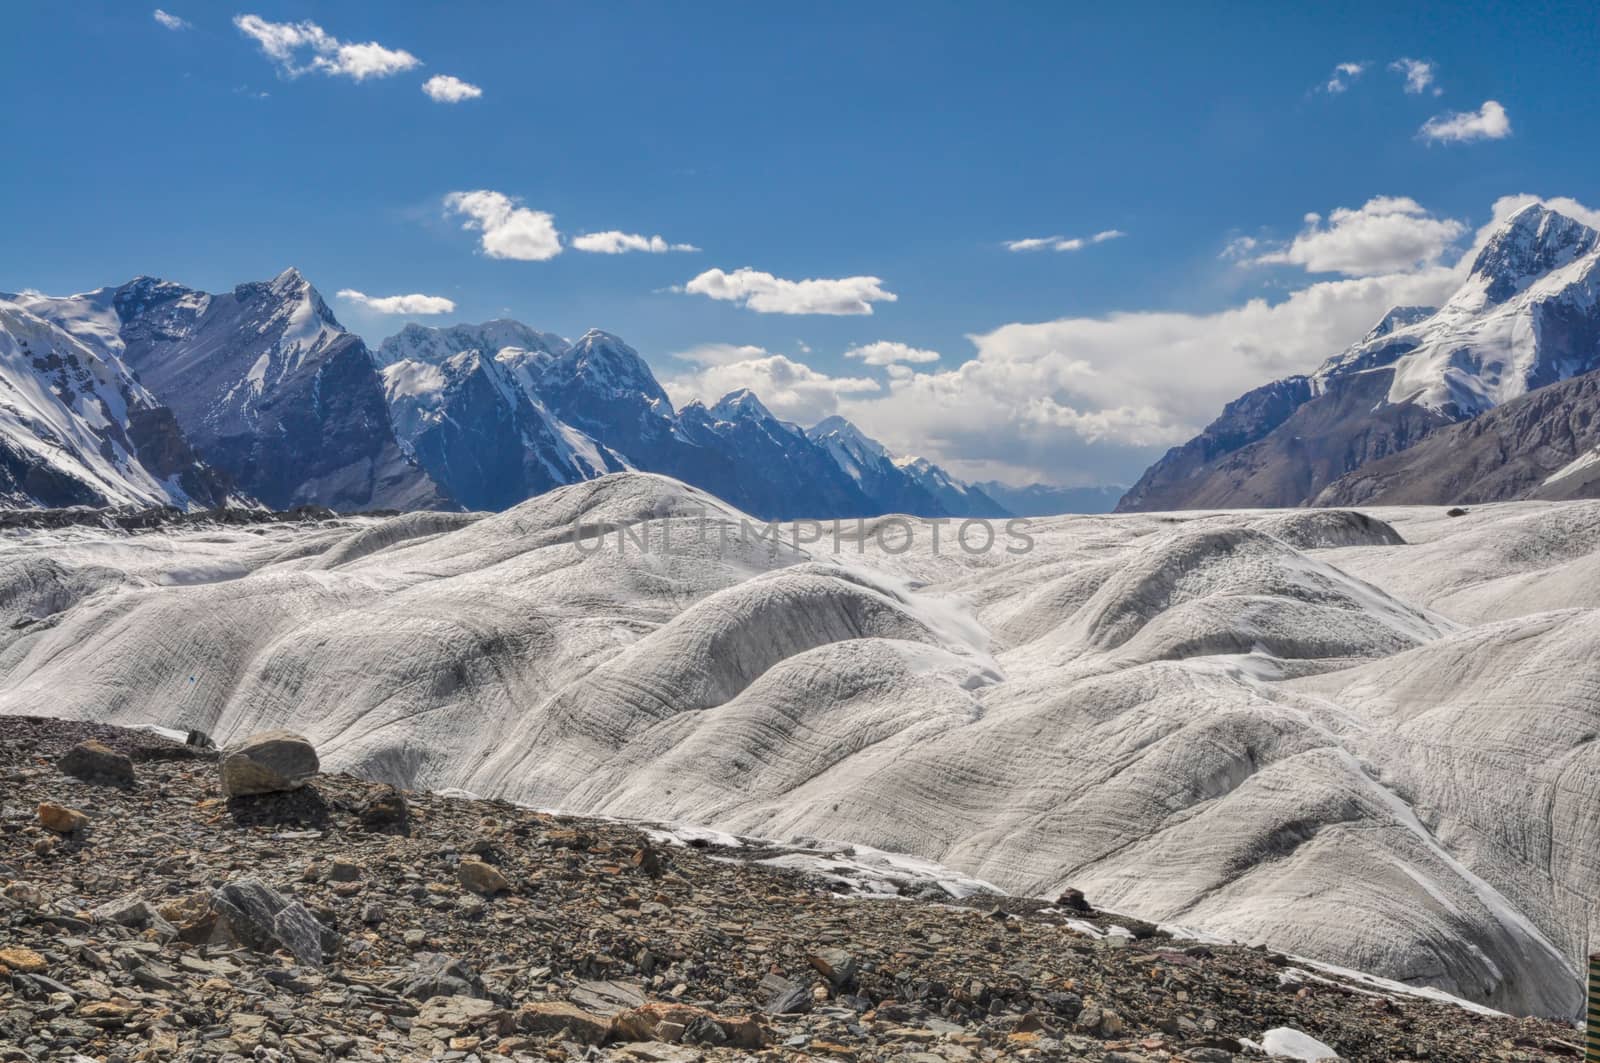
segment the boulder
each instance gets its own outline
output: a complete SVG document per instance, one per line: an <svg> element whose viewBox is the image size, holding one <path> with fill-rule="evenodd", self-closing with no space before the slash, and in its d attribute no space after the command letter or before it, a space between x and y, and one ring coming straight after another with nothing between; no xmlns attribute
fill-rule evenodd
<svg viewBox="0 0 1600 1063"><path fill-rule="evenodd" d="M79 811L51 803L39 803L37 811L40 823L48 829L59 834L74 834L89 825L90 817Z"/></svg>
<svg viewBox="0 0 1600 1063"><path fill-rule="evenodd" d="M90 740L77 744L58 761L58 767L63 773L89 783L127 787L133 786L135 782L135 772L131 758L97 741Z"/></svg>
<svg viewBox="0 0 1600 1063"><path fill-rule="evenodd" d="M248 878L227 883L212 894L211 907L217 918L210 935L210 941L241 945L264 952L282 948L288 950L301 964L321 966L326 953L338 948L339 936L321 924L300 901L291 900L257 880Z"/></svg>
<svg viewBox="0 0 1600 1063"><path fill-rule="evenodd" d="M465 859L459 864L458 877L461 885L467 889L484 896L490 896L510 889L510 881L496 868L480 860L474 859Z"/></svg>
<svg viewBox="0 0 1600 1063"><path fill-rule="evenodd" d="M302 787L318 772L320 765L315 749L305 737L288 731L277 730L255 734L224 751L220 766L221 784L225 796L232 797L291 791Z"/></svg>
<svg viewBox="0 0 1600 1063"><path fill-rule="evenodd" d="M824 948L808 956L811 965L836 989L845 987L854 979L857 969L857 963L853 956L844 950L836 948Z"/></svg>
<svg viewBox="0 0 1600 1063"><path fill-rule="evenodd" d="M587 1011L569 1002L561 1001L545 1001L525 1003L516 1015L517 1028L525 1032L542 1036L559 1035L582 1044L601 1044L607 1039L611 1027L610 1020Z"/></svg>

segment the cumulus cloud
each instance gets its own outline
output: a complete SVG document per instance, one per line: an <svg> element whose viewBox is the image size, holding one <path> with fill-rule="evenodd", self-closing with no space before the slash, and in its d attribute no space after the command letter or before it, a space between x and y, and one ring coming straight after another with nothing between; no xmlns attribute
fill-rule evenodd
<svg viewBox="0 0 1600 1063"><path fill-rule="evenodd" d="M1065 251L1076 251L1093 244L1097 244L1124 237L1125 233L1119 230L1112 229L1102 231L1088 237L1067 237L1057 236L1026 238L1005 242L1006 248L1013 252L1025 252L1049 249L1060 252Z"/></svg>
<svg viewBox="0 0 1600 1063"><path fill-rule="evenodd" d="M571 244L574 249L591 253L618 254L633 252L659 253L678 252L697 252L701 249L688 243L670 243L659 235L647 236L612 230L581 235L572 239Z"/></svg>
<svg viewBox="0 0 1600 1063"><path fill-rule="evenodd" d="M1127 484L1166 448L1188 439L1242 392L1277 377L1308 370L1358 339L1393 305L1437 304L1460 282L1459 271L1441 266L1418 271L1316 282L1273 304L1262 298L1210 314L1139 312L1006 325L971 337L976 355L949 370L917 371L901 364L890 367L884 392L843 395L838 410L898 453L920 453L964 476L1060 481L1067 477Z"/></svg>
<svg viewBox="0 0 1600 1063"><path fill-rule="evenodd" d="M458 103L466 100L480 98L483 94L483 90L477 86L450 75L435 75L424 82L421 87L423 92L436 102L449 103Z"/></svg>
<svg viewBox="0 0 1600 1063"><path fill-rule="evenodd" d="M695 399L710 404L730 392L749 387L777 417L809 426L838 411L841 398L881 391L881 383L870 378L836 377L760 347L710 343L677 355L698 365L698 370L665 379L663 384L674 403L680 406Z"/></svg>
<svg viewBox="0 0 1600 1063"><path fill-rule="evenodd" d="M1404 78L1404 91L1408 94L1421 94L1431 89L1434 96L1441 94L1442 90L1434 85L1435 72L1432 62L1406 57L1402 57L1389 64L1389 70L1401 74Z"/></svg>
<svg viewBox="0 0 1600 1063"><path fill-rule="evenodd" d="M339 40L310 20L291 23L275 23L253 14L240 14L233 19L234 25L245 35L255 41L265 55L274 62L285 76L294 77L310 72L347 77L357 81L394 75L418 67L421 61L408 51L387 48L375 42L355 43Z"/></svg>
<svg viewBox="0 0 1600 1063"><path fill-rule="evenodd" d="M167 12L162 9L158 8L153 11L153 19L166 29L174 31L179 31L191 28L191 23L180 17Z"/></svg>
<svg viewBox="0 0 1600 1063"><path fill-rule="evenodd" d="M446 211L465 217L462 228L479 231L481 251L488 257L528 261L544 261L559 255L562 250L560 235L556 228L553 215L519 205L520 201L495 190L454 191L443 198Z"/></svg>
<svg viewBox="0 0 1600 1063"><path fill-rule="evenodd" d="M1512 133L1509 116L1501 104L1493 100L1487 100L1477 112L1451 112L1430 118L1420 129L1419 135L1428 140L1439 142L1468 142L1487 139L1503 139Z"/></svg>
<svg viewBox="0 0 1600 1063"><path fill-rule="evenodd" d="M743 267L730 273L717 269L706 270L692 279L680 290L692 294L700 294L716 300L735 302L761 313L837 315L871 315L874 302L895 302L899 296L883 288L880 277L856 276L833 279L816 278L796 281L777 277L770 273Z"/></svg>
<svg viewBox="0 0 1600 1063"><path fill-rule="evenodd" d="M336 293L338 298L373 312L382 314L433 315L455 312L456 304L449 298L417 293L377 297L352 289L343 289Z"/></svg>
<svg viewBox="0 0 1600 1063"><path fill-rule="evenodd" d="M1467 229L1458 220L1435 217L1409 197L1382 196L1373 198L1359 208L1337 208L1325 221L1317 214L1306 215L1306 228L1287 246L1248 260L1255 264L1294 264L1314 273L1332 272L1352 276L1369 276L1435 265Z"/></svg>
<svg viewBox="0 0 1600 1063"><path fill-rule="evenodd" d="M878 366L886 366L902 363L929 363L940 360L941 356L939 352L929 349L916 348L903 343L891 341L878 341L871 343L852 347L844 352L844 357L861 360L867 365Z"/></svg>
<svg viewBox="0 0 1600 1063"><path fill-rule="evenodd" d="M1350 83L1364 73L1369 64L1365 62L1346 61L1338 64L1323 87L1325 91L1331 94L1344 93L1348 88Z"/></svg>

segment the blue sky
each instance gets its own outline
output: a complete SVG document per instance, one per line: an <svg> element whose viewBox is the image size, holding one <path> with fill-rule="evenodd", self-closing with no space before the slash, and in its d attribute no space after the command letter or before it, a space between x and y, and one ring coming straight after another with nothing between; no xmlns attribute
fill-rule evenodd
<svg viewBox="0 0 1600 1063"><path fill-rule="evenodd" d="M600 326L636 345L679 399L749 383L781 414L805 421L840 410L896 449L933 456L968 476L1123 483L1245 387L1305 367L1358 337L1387 301L1442 298L1481 228L1518 195L1594 201L1600 41L1592 8L1366 4L1316 8L1029 4L423 4L272 2L220 6L170 0L163 13L128 3L8 4L0 61L11 160L0 177L1 290L77 291L153 273L214 291L298 265L350 326L376 342L408 320L443 323L509 316L570 336ZM418 296L455 310L431 315L380 313L336 291ZM699 250L594 254L581 236L612 231ZM441 103L422 90L436 76L465 81L482 95ZM1045 247L1013 251L1007 242L1051 237Z"/></svg>

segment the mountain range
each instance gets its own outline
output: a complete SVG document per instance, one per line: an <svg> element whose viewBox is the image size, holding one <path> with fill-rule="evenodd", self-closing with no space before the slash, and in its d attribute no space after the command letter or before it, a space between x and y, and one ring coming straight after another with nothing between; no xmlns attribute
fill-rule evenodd
<svg viewBox="0 0 1600 1063"><path fill-rule="evenodd" d="M925 459L897 457L840 416L806 429L777 417L748 389L677 410L640 354L611 333L593 329L573 341L508 320L440 328L410 324L373 350L339 323L315 288L292 267L274 278L214 295L150 276L72 296L0 295L0 502L13 507L169 505L190 509L249 503L280 510L311 503L339 510L504 509L554 487L628 470L663 473L700 487L762 519L867 517L890 513L956 518L1009 516L1014 511Z"/></svg>
<svg viewBox="0 0 1600 1063"><path fill-rule="evenodd" d="M1600 491L1600 477L1575 475L1596 445L1597 383L1584 376L1600 368L1600 233L1541 204L1529 204L1501 224L1474 258L1465 280L1441 307L1395 307L1361 340L1308 375L1291 376L1256 388L1229 404L1203 432L1153 464L1117 505L1120 511L1411 502L1435 504L1540 497L1591 497Z"/></svg>

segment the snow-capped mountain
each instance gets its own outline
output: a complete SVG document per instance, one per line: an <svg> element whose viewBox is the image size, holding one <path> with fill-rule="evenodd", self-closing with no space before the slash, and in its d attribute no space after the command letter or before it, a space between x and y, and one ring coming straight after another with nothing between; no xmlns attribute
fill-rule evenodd
<svg viewBox="0 0 1600 1063"><path fill-rule="evenodd" d="M857 482L869 497L882 503L886 511L930 516L970 517L1004 517L1012 513L980 489L951 477L944 470L920 458L900 459L889 453L881 443L867 436L844 417L830 416L806 431L807 437L827 451L836 464Z"/></svg>
<svg viewBox="0 0 1600 1063"><path fill-rule="evenodd" d="M552 488L627 468L625 464L582 434L552 417L525 393L504 363L478 349L467 349L434 362L402 360L383 366L382 375L396 434L420 465L458 501L471 509L502 510Z"/></svg>
<svg viewBox="0 0 1600 1063"><path fill-rule="evenodd" d="M694 484L764 519L851 517L900 512L928 516L1001 516L1005 511L979 492L927 462L899 465L885 449L842 418L830 418L809 431L774 416L753 392L733 392L710 407L694 401L677 410L639 352L614 335L594 328L572 342L511 320L439 328L410 325L381 345L378 352L397 435L446 490L471 508L502 508L549 487L628 468L663 473Z"/></svg>
<svg viewBox="0 0 1600 1063"><path fill-rule="evenodd" d="M182 508L213 508L230 501L227 480L198 460L171 412L137 381L115 355L80 340L26 308L38 300L31 295L0 297L0 504L9 507L172 505Z"/></svg>
<svg viewBox="0 0 1600 1063"><path fill-rule="evenodd" d="M896 467L915 484L934 498L943 511L954 517L1001 517L1011 515L1009 511L977 487L950 475L946 470L922 457L907 456L894 459Z"/></svg>
<svg viewBox="0 0 1600 1063"><path fill-rule="evenodd" d="M863 517L885 512L885 507L866 493L823 449L814 444L799 426L776 418L751 390L741 388L708 407L698 401L687 404L677 417L677 436L705 453L721 456L721 487L701 484L724 498L745 498L757 514L790 517Z"/></svg>
<svg viewBox="0 0 1600 1063"><path fill-rule="evenodd" d="M1600 368L1600 233L1540 204L1531 204L1506 220L1481 249L1460 287L1440 309L1403 307L1390 311L1367 336L1308 375L1291 377L1263 386L1230 403L1206 430L1153 465L1118 504L1122 511L1237 506L1282 506L1308 503L1333 482L1371 462L1408 449L1440 428L1470 419L1535 390Z"/></svg>
<svg viewBox="0 0 1600 1063"><path fill-rule="evenodd" d="M228 293L210 294L145 276L122 286L63 298L34 297L28 307L102 353L118 356L161 403L167 405L206 460L231 474L244 490L276 509L309 502L345 509L432 507L445 501L435 484L400 448L391 429L382 381L363 341L342 328L316 290L292 267L270 281L241 284Z"/></svg>
<svg viewBox="0 0 1600 1063"><path fill-rule="evenodd" d="M409 324L374 351L342 327L314 287L292 267L274 278L215 295L151 276L73 296L16 295L16 313L27 315L114 378L119 372L139 398L127 407L146 426L166 415L177 435L246 494L277 510L311 502L340 510L454 508L503 509L551 488L629 469L663 473L700 487L763 519L865 517L893 513L934 517L1009 516L984 493L921 459L898 459L840 417L809 430L775 417L752 392L734 392L709 408L695 401L678 412L642 356L617 336L594 328L574 341L508 319L438 328ZM10 491L14 501L159 499L213 505L211 493L179 483L106 486L108 473L86 458L73 477L99 486ZM20 420L10 450L50 451L61 434L43 417ZM149 470L156 481L178 476L184 451L167 444ZM13 480L27 478L26 462L12 458Z"/></svg>

